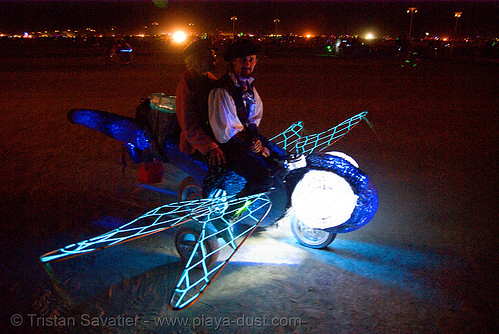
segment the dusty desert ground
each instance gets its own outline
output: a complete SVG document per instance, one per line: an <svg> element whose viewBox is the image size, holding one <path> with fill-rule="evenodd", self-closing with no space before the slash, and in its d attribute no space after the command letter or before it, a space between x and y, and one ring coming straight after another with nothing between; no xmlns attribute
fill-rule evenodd
<svg viewBox="0 0 499 334"><path fill-rule="evenodd" d="M184 175L167 164L161 193L144 188L136 181L137 167L130 160L124 174L117 160L122 148L118 142L67 121L66 114L71 108L82 107L105 110L132 117L140 99L155 91L173 94L183 68L179 54L164 53L156 54L137 54L130 66L105 66L92 56L46 56L2 57L0 61L1 186L0 199L2 255L0 264L3 332L188 333L497 333L497 321L497 198L498 60L485 59L424 59L417 68L401 69L399 59L337 59L314 56L289 57L268 55L260 60L254 77L266 110L261 130L270 137L297 120L303 120L308 131L319 132L365 109L373 129L363 122L333 148L353 156L378 188L380 203L375 219L357 231L339 236L326 250L312 250L296 244L286 221L253 235L195 305L177 313L168 308L169 297L183 267L172 246L172 232L166 232L53 265L60 291L55 288L37 258L43 253L102 233L114 225L123 223L159 205L175 201L174 190ZM55 314L59 322L49 322Z"/></svg>

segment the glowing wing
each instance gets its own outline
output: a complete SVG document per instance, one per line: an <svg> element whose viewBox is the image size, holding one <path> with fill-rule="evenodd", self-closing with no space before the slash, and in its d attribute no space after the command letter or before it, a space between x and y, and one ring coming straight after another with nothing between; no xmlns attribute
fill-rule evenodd
<svg viewBox="0 0 499 334"><path fill-rule="evenodd" d="M46 263L53 261L58 261L85 254L165 230L192 220L199 222L203 228L171 298L170 307L175 310L182 309L194 303L228 262L234 254L267 214L271 207L271 201L265 193L239 198L229 196L174 203L159 207L114 230L93 238L76 243L46 254L40 257L41 262ZM215 249L206 250L205 242L208 238L223 239ZM210 268L207 260L216 253L224 257ZM215 228L208 228L209 224Z"/></svg>
<svg viewBox="0 0 499 334"><path fill-rule="evenodd" d="M362 112L342 122L336 126L318 134L303 136L300 135L302 127L301 121L294 124L282 133L271 139L271 140L284 149L291 152L306 155L316 152L323 151L337 141L347 133L360 121L367 115L367 112Z"/></svg>
<svg viewBox="0 0 499 334"><path fill-rule="evenodd" d="M214 211L209 215L209 219L203 221L203 228L199 238L171 297L170 306L173 310L180 310L194 303L224 267L269 211L272 203L265 193L254 195L232 200L227 203L225 210ZM209 238L224 239L216 249L210 251L205 248L205 241ZM221 261L217 262L210 268L207 259L215 253L224 257ZM216 233L209 234L207 224L212 224L216 229ZM221 208L224 204L220 202L217 206Z"/></svg>
<svg viewBox="0 0 499 334"><path fill-rule="evenodd" d="M212 199L203 199L173 203L161 206L113 230L96 237L73 244L67 246L63 248L45 254L40 257L41 262L47 262L58 261L92 252L155 233L160 232L172 227L182 224L191 219L201 222L208 221L219 214L223 214L226 209L225 206L232 205L233 202L238 203L246 198L234 199L234 196L230 196Z"/></svg>
<svg viewBox="0 0 499 334"><path fill-rule="evenodd" d="M303 126L303 122L299 121L299 122L294 123L289 127L281 133L270 139L273 142L283 149L288 151L292 148L294 143L302 137Z"/></svg>

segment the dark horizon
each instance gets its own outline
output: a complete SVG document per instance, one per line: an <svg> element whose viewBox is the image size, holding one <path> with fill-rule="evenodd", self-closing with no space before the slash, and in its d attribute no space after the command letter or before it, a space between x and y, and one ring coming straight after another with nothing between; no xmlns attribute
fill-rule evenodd
<svg viewBox="0 0 499 334"><path fill-rule="evenodd" d="M113 26L122 33L133 34L141 33L158 34L171 32L176 29L183 29L192 32L206 32L211 33L232 31L231 16L236 16L235 31L256 34L271 34L276 31L275 18L281 20L277 25L277 34L342 35L346 34L363 35L371 31L377 38L387 36L395 37L408 33L411 15L406 12L409 7L418 7L413 19L412 34L414 38L424 37L428 32L429 36L451 37L456 23L454 12L459 11L463 13L458 22L457 36L464 37L498 38L499 34L498 18L499 4L495 1L322 1L202 1L198 2L190 1L133 0L77 1L79 0L53 1L46 0L26 1L0 1L0 33L20 34L25 31L81 30L92 27L102 33L107 33ZM153 26L153 21L159 24Z"/></svg>

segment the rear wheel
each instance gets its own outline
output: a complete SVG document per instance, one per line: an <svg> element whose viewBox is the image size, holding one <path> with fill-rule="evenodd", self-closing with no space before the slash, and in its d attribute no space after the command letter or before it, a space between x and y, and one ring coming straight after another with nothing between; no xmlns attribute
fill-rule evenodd
<svg viewBox="0 0 499 334"><path fill-rule="evenodd" d="M336 238L336 233L324 231L324 230L309 227L299 220L294 213L290 216L291 222L291 230L293 234L300 244L310 248L321 249L326 247Z"/></svg>
<svg viewBox="0 0 499 334"><path fill-rule="evenodd" d="M188 225L181 225L176 231L174 236L175 244L178 253L184 262L188 261L196 245L201 233L200 229L194 228ZM215 251L218 247L218 242L215 237L206 238L203 243L205 251L205 254L209 254ZM216 261L218 257L218 253L214 253L207 257L205 261L208 268L212 266ZM199 262L202 258L204 254L200 246L197 250L192 263Z"/></svg>
<svg viewBox="0 0 499 334"><path fill-rule="evenodd" d="M202 197L202 188L192 177L188 176L183 180L179 186L178 191L178 197L180 201L194 200L201 199Z"/></svg>

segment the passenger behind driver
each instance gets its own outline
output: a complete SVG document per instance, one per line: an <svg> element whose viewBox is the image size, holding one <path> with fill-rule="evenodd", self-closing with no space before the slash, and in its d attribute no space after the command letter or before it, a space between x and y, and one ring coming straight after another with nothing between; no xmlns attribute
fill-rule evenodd
<svg viewBox="0 0 499 334"><path fill-rule="evenodd" d="M191 155L195 158L211 165L219 165L225 163L225 157L219 146L215 141L208 120L208 94L215 85L216 78L211 71L214 70L216 61L214 45L210 39L202 39L191 43L184 51L185 61L188 70L182 74L181 79L176 91L176 111L177 117L181 130L179 148L182 152Z"/></svg>

